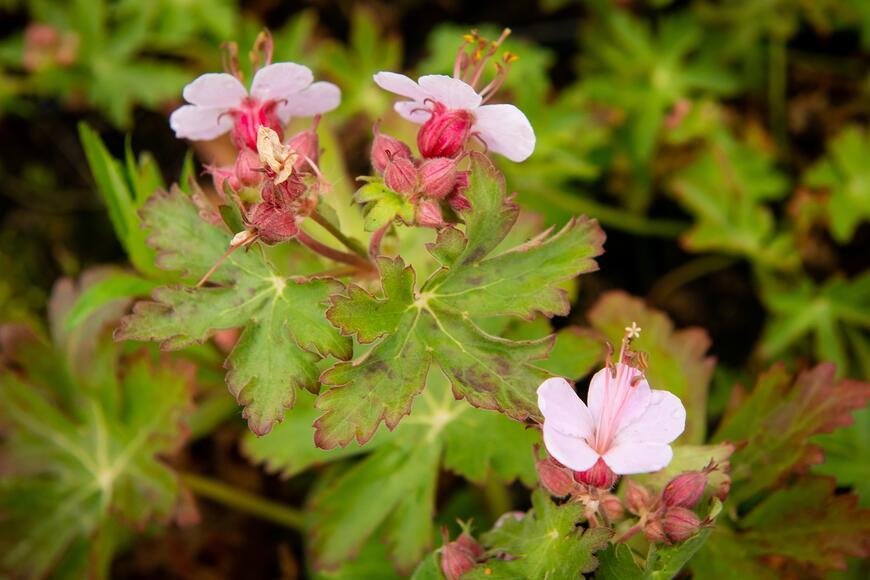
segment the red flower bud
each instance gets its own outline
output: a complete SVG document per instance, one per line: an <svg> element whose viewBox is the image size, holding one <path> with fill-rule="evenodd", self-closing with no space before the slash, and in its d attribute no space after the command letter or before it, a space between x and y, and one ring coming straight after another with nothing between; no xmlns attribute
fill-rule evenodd
<svg viewBox="0 0 870 580"><path fill-rule="evenodd" d="M380 132L380 120L374 125L374 138L371 150L371 161L373 168L382 175L391 159L398 158L411 159L412 153L409 147L403 142L395 138Z"/></svg>
<svg viewBox="0 0 870 580"><path fill-rule="evenodd" d="M314 128L310 128L299 132L290 137L286 144L291 149L299 156L294 164L294 170L303 171L309 167L306 157L316 164L319 162L319 137Z"/></svg>
<svg viewBox="0 0 870 580"><path fill-rule="evenodd" d="M421 155L426 158L441 157L453 157L463 151L470 134L474 118L468 110L449 110L441 103L436 102L432 108L430 118L423 124L418 133L417 142Z"/></svg>
<svg viewBox="0 0 870 580"><path fill-rule="evenodd" d="M417 169L411 160L400 157L396 157L389 162L386 167L384 173L384 178L386 185L396 192L408 194L414 193L417 189L418 181L418 174Z"/></svg>
<svg viewBox="0 0 870 580"><path fill-rule="evenodd" d="M573 489L575 484L569 470L559 465L551 458L547 457L546 459L536 459L536 469L540 483L545 490L553 496L562 497L567 496Z"/></svg>
<svg viewBox="0 0 870 580"><path fill-rule="evenodd" d="M650 519L645 522L643 530L644 535L649 542L654 543L660 543L667 542L667 537L664 530L663 524L657 519Z"/></svg>
<svg viewBox="0 0 870 580"><path fill-rule="evenodd" d="M416 220L419 226L432 227L438 228L444 225L443 217L440 206L437 202L423 199L417 203L416 210Z"/></svg>
<svg viewBox="0 0 870 580"><path fill-rule="evenodd" d="M251 224L261 241L269 245L276 244L294 237L299 232L295 214L291 210L280 208L272 204L262 203L253 206L249 217Z"/></svg>
<svg viewBox="0 0 870 580"><path fill-rule="evenodd" d="M234 168L235 177L240 185L244 187L255 187L259 185L263 177L263 172L258 170L262 169L257 151L245 148L240 150L237 157Z"/></svg>
<svg viewBox="0 0 870 580"><path fill-rule="evenodd" d="M701 526L701 522L697 515L691 510L681 507L672 507L667 510L663 519L663 528L669 539L675 542L681 542L689 538L697 533Z"/></svg>
<svg viewBox="0 0 870 580"><path fill-rule="evenodd" d="M457 580L465 573L471 570L476 564L478 559L483 553L482 547L469 535L463 533L456 541L447 543L441 548L441 570L447 580Z"/></svg>
<svg viewBox="0 0 870 580"><path fill-rule="evenodd" d="M283 133L280 120L276 114L277 101L270 101L262 102L250 97L246 97L237 109L231 110L234 120L234 125L231 134L232 139L237 148L241 150L245 148L257 151L257 143L259 127L266 126L274 130L278 135L279 140L283 139Z"/></svg>
<svg viewBox="0 0 870 580"><path fill-rule="evenodd" d="M420 165L419 170L421 189L427 196L437 199L443 199L455 189L458 175L457 168L457 160L450 158L432 158L425 161Z"/></svg>
<svg viewBox="0 0 870 580"><path fill-rule="evenodd" d="M594 487L602 489L611 489L615 483L617 478L616 474L609 468L602 458L599 458L592 468L582 472L574 471L574 479L578 482Z"/></svg>
<svg viewBox="0 0 870 580"><path fill-rule="evenodd" d="M203 168L205 172L211 175L214 187L219 197L223 198L225 191L225 183L234 191L237 191L242 187L236 176L234 167L220 167L208 165Z"/></svg>
<svg viewBox="0 0 870 580"><path fill-rule="evenodd" d="M663 503L668 507L678 506L686 508L692 508L699 502L707 484L707 474L703 471L691 471L682 473L670 481L664 489L662 495Z"/></svg>
<svg viewBox="0 0 870 580"><path fill-rule="evenodd" d="M631 513L639 516L649 511L653 500L649 491L643 486L628 479L626 493L626 506Z"/></svg>
<svg viewBox="0 0 870 580"><path fill-rule="evenodd" d="M622 503L618 497L608 493L604 498L600 500L600 506L603 512L611 522L622 519L624 515L624 509Z"/></svg>

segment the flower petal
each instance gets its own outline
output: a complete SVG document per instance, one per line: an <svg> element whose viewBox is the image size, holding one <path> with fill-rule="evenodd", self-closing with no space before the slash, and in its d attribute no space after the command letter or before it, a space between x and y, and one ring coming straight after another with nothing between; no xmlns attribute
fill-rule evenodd
<svg viewBox="0 0 870 580"><path fill-rule="evenodd" d="M225 73L208 73L202 75L183 88L183 98L191 104L207 107L217 107L227 109L236 107L247 95L246 89L236 77Z"/></svg>
<svg viewBox="0 0 870 580"><path fill-rule="evenodd" d="M308 67L293 62L285 62L267 65L255 73L251 88L251 95L260 100L274 100L291 99L293 95L309 86L313 80L313 74Z"/></svg>
<svg viewBox="0 0 870 580"><path fill-rule="evenodd" d="M634 420L623 424L614 441L614 446L618 446L624 443L649 443L668 444L677 438L685 430L686 411L680 399L672 393L662 390L652 390L648 407L642 415Z"/></svg>
<svg viewBox="0 0 870 580"><path fill-rule="evenodd" d="M611 421L603 421L603 413L615 414L622 400L626 400L619 411L618 424L610 425L615 435L623 426L637 419L643 414L650 403L651 390L647 381L643 379L631 386L632 381L641 374L637 369L621 363L616 363L617 374L615 379L608 368L602 369L595 374L591 380L587 398L587 404L597 426Z"/></svg>
<svg viewBox="0 0 870 580"><path fill-rule="evenodd" d="M528 158L534 150L536 142L534 130L525 115L516 106L505 104L482 106L474 112L475 118L474 130L477 131L489 150L503 155L512 161L519 162Z"/></svg>
<svg viewBox="0 0 870 580"><path fill-rule="evenodd" d="M232 127L233 122L231 116L227 115L220 116L226 111L222 108L204 107L193 105L184 105L172 113L170 117L170 126L175 133L176 137L180 139L203 140L211 140L229 131Z"/></svg>
<svg viewBox="0 0 870 580"><path fill-rule="evenodd" d="M444 104L449 109L462 109L473 110L479 107L482 99L478 93L468 84L458 79L445 75L427 75L419 78L418 83L426 96ZM419 97L415 100L424 100Z"/></svg>
<svg viewBox="0 0 870 580"><path fill-rule="evenodd" d="M588 439L593 434L593 421L588 409L565 378L556 377L545 380L537 389L538 405L545 419L545 425L564 434L584 439Z"/></svg>
<svg viewBox="0 0 870 580"><path fill-rule="evenodd" d="M397 73L383 71L378 73L373 76L373 80L382 88L390 92L421 102L427 96L417 83L408 77Z"/></svg>
<svg viewBox="0 0 870 580"><path fill-rule="evenodd" d="M429 119L431 114L427 108L423 103L416 101L400 101L395 103L394 108L400 116L409 121L420 124L424 123Z"/></svg>
<svg viewBox="0 0 870 580"><path fill-rule="evenodd" d="M577 471L584 471L591 468L598 460L599 454L590 447L585 440L565 434L545 423L543 429L543 437L545 446L549 454L570 469Z"/></svg>
<svg viewBox="0 0 870 580"><path fill-rule="evenodd" d="M616 474L625 475L654 472L666 467L672 459L673 452L670 446L652 443L626 443L611 448L603 457L604 461Z"/></svg>
<svg viewBox="0 0 870 580"><path fill-rule="evenodd" d="M328 82L316 82L295 94L288 97L286 103L278 106L277 113L282 123L287 123L290 117L308 117L324 113L333 110L341 103L341 90L335 85Z"/></svg>

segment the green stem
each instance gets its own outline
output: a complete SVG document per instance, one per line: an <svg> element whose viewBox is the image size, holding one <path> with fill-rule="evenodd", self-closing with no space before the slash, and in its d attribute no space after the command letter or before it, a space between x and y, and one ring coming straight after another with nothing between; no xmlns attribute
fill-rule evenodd
<svg viewBox="0 0 870 580"><path fill-rule="evenodd" d="M491 473L483 485L483 491L485 500L490 514L494 520L513 509L513 504L507 489L505 485L501 482Z"/></svg>
<svg viewBox="0 0 870 580"><path fill-rule="evenodd" d="M319 213L315 210L310 216L312 220L322 227L338 240L346 247L362 258L368 260L368 254L361 244L354 240L346 236L337 228Z"/></svg>
<svg viewBox="0 0 870 580"><path fill-rule="evenodd" d="M180 476L181 480L196 495L285 527L304 532L305 526L305 515L300 511L242 490L217 480L184 471Z"/></svg>
<svg viewBox="0 0 870 580"><path fill-rule="evenodd" d="M786 104L787 94L787 74L788 60L786 41L780 34L773 34L770 39L769 56L769 78L768 93L771 121L771 129L781 150L786 153L788 145Z"/></svg>
<svg viewBox="0 0 870 580"><path fill-rule="evenodd" d="M736 257L717 255L708 255L691 260L668 272L664 275L654 284L649 293L649 301L654 304L661 304L664 299L682 286L709 274L730 267L739 261Z"/></svg>
<svg viewBox="0 0 870 580"><path fill-rule="evenodd" d="M196 440L211 434L217 427L230 418L239 414L239 404L224 390L209 396L199 403L187 420L191 440Z"/></svg>

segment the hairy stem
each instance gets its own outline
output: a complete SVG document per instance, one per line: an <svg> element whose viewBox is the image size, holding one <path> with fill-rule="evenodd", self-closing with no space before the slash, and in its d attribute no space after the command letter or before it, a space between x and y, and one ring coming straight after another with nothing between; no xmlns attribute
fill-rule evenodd
<svg viewBox="0 0 870 580"><path fill-rule="evenodd" d="M346 236L337 228L318 212L315 211L310 214L311 219L326 230L346 247L354 253L362 258L368 258L366 251L358 242Z"/></svg>
<svg viewBox="0 0 870 580"><path fill-rule="evenodd" d="M355 266L361 269L371 269L371 264L367 258L363 258L358 255L336 250L314 239L304 232L300 230L296 237L298 241L312 250L326 257L335 261Z"/></svg>
<svg viewBox="0 0 870 580"><path fill-rule="evenodd" d="M387 224L374 232L370 240L369 246L368 257L373 263L380 254L380 248L382 240L390 224Z"/></svg>
<svg viewBox="0 0 870 580"><path fill-rule="evenodd" d="M301 511L248 492L244 491L220 481L184 471L180 476L181 481L196 495L285 527L300 531L304 530L305 517Z"/></svg>

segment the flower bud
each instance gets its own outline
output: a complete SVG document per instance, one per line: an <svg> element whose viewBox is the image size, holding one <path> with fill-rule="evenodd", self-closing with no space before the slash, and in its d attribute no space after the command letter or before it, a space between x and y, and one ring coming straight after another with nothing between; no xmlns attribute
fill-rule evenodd
<svg viewBox="0 0 870 580"><path fill-rule="evenodd" d="M277 101L270 101L262 102L247 96L238 107L230 112L233 116L234 123L231 135L233 141L237 148L241 150L245 148L256 151L259 129L262 126L268 127L277 133L279 141L283 139L283 133L281 123L276 113Z"/></svg>
<svg viewBox="0 0 870 580"><path fill-rule="evenodd" d="M483 553L482 547L470 535L463 533L456 541L447 543L441 548L441 570L447 580L457 580L465 573L471 570L476 564L478 559Z"/></svg>
<svg viewBox="0 0 870 580"><path fill-rule="evenodd" d="M667 542L667 537L665 533L663 525L659 519L649 519L644 523L643 531L645 538L652 543L660 543Z"/></svg>
<svg viewBox="0 0 870 580"><path fill-rule="evenodd" d="M611 489L615 483L617 478L616 474L609 468L602 458L599 457L598 461L594 464L592 468L582 472L574 471L574 478L577 482L601 489Z"/></svg>
<svg viewBox="0 0 870 580"><path fill-rule="evenodd" d="M418 174L417 169L411 160L402 157L398 157L391 160L387 165L384 172L384 178L386 185L396 192L406 194L410 194L416 192L418 181Z"/></svg>
<svg viewBox="0 0 870 580"><path fill-rule="evenodd" d="M212 165L208 165L204 167L204 171L209 174L212 178L213 185L219 197L223 198L225 191L225 185L228 185L233 191L237 191L241 188L241 184L236 176L235 167L220 167Z"/></svg>
<svg viewBox="0 0 870 580"><path fill-rule="evenodd" d="M429 200L422 199L417 203L416 210L416 220L419 226L432 227L438 228L444 225L443 217L440 206L437 202Z"/></svg>
<svg viewBox="0 0 870 580"><path fill-rule="evenodd" d="M403 142L395 138L380 132L380 120L374 125L374 138L371 150L371 161L373 168L382 175L391 159L398 158L411 159L412 155L410 148Z"/></svg>
<svg viewBox="0 0 870 580"><path fill-rule="evenodd" d="M271 245L285 241L295 236L299 231L295 214L289 209L281 208L273 204L264 202L254 206L250 212L249 219L260 240L264 243Z"/></svg>
<svg viewBox="0 0 870 580"><path fill-rule="evenodd" d="M287 142L287 146L298 155L293 168L298 171L304 170L309 165L306 157L316 164L319 163L319 137L315 129L311 128L299 132L290 137Z"/></svg>
<svg viewBox="0 0 870 580"><path fill-rule="evenodd" d="M662 499L664 504L669 507L679 506L685 508L692 508L699 502L707 484L707 474L703 471L692 471L682 473L671 480L665 487L662 494Z"/></svg>
<svg viewBox="0 0 870 580"><path fill-rule="evenodd" d="M453 157L463 151L470 134L473 121L471 113L465 110L449 110L441 103L436 102L433 107L430 118L423 124L418 133L417 142L421 155L426 158L441 157Z"/></svg>
<svg viewBox="0 0 870 580"><path fill-rule="evenodd" d="M628 478L626 493L626 506L631 513L639 516L649 511L652 503L652 497L649 491L643 486L634 482Z"/></svg>
<svg viewBox="0 0 870 580"><path fill-rule="evenodd" d="M237 157L234 168L234 173L238 184L244 187L255 187L259 185L263 177L260 161L256 152L249 149L241 149Z"/></svg>
<svg viewBox="0 0 870 580"><path fill-rule="evenodd" d="M697 533L701 526L701 522L697 515L691 510L681 507L672 507L667 510L663 519L663 528L668 538L674 542L680 542L684 541Z"/></svg>
<svg viewBox="0 0 870 580"><path fill-rule="evenodd" d="M558 497L563 497L569 495L574 487L574 482L569 470L557 465L550 457L543 459L536 459L536 469L540 483L545 490L552 495Z"/></svg>
<svg viewBox="0 0 870 580"><path fill-rule="evenodd" d="M420 186L422 191L430 197L437 199L442 199L452 192L456 186L458 173L457 170L457 160L450 158L432 158L425 161L419 166Z"/></svg>
<svg viewBox="0 0 870 580"><path fill-rule="evenodd" d="M600 506L603 512L610 522L622 519L624 515L624 509L622 503L618 497L612 494L608 494L600 500Z"/></svg>

